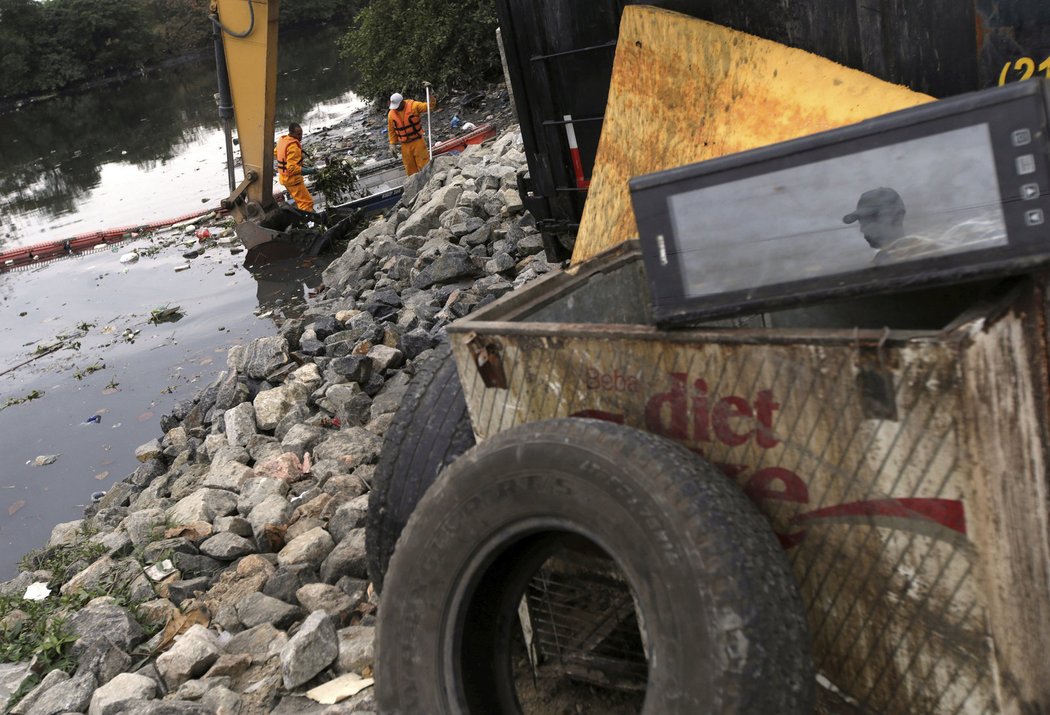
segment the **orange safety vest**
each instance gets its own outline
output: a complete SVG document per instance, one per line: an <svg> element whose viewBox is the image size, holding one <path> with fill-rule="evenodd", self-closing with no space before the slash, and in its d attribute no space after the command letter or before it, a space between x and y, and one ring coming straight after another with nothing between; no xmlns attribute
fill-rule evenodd
<svg viewBox="0 0 1050 715"><path fill-rule="evenodd" d="M301 177L302 163L302 154L300 141L289 135L283 135L279 140L275 148L275 154L279 175L279 181L283 184L287 184L289 180L295 176ZM289 148L294 145L295 149L289 161Z"/></svg>
<svg viewBox="0 0 1050 715"><path fill-rule="evenodd" d="M422 138L422 123L418 114L413 111L413 104L427 104L405 99L404 104L404 109L400 111L396 110L390 110L389 115L394 128L394 138L401 144L407 144Z"/></svg>

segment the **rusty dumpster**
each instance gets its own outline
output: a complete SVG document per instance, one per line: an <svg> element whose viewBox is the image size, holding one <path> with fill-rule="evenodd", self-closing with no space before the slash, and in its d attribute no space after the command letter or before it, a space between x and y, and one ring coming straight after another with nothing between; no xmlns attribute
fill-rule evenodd
<svg viewBox="0 0 1050 715"><path fill-rule="evenodd" d="M917 327L907 319L863 329L805 314L753 316L731 323L668 331L649 325L647 290L637 246L630 242L511 294L448 328L475 435L481 441L516 425L559 417L590 417L640 428L680 442L733 477L770 522L790 562L805 602L819 681L863 712L896 713L1050 712L1050 525L1047 465L1048 423L1047 276L1018 276L986 290L956 289L947 311Z"/></svg>

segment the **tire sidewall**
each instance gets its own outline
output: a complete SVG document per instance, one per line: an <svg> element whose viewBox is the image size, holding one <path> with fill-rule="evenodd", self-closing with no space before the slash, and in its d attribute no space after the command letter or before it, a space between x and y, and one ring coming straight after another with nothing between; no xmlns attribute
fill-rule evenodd
<svg viewBox="0 0 1050 715"><path fill-rule="evenodd" d="M625 478L617 461L573 445L507 443L497 448L467 453L442 476L439 483L455 486L422 503L402 538L417 541L412 553L393 557L387 583L397 600L382 603L377 655L381 668L378 686L379 702L398 702L404 713L431 709L453 690L448 663L456 658L449 644L457 630L455 620L465 597L462 589L493 555L511 542L537 530L558 528L583 534L613 557L631 584L644 625L640 624L649 647L650 675L645 711L655 713L733 712L732 674L745 666L739 644L726 637L726 621L739 617L735 609L746 608L732 582L733 566L699 523L689 525L689 539L665 516L674 511L660 493L649 492L635 479ZM391 642L384 632L384 622L397 623L397 634L417 634L411 643ZM430 554L426 559L412 558L415 553ZM695 693L707 693L703 701L696 700Z"/></svg>

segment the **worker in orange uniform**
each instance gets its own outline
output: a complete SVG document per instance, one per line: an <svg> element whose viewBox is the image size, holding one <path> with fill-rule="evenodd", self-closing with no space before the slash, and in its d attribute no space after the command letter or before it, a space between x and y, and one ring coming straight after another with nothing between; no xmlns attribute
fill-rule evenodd
<svg viewBox="0 0 1050 715"><path fill-rule="evenodd" d="M304 175L309 175L317 171L310 167L303 167L303 158L301 142L302 136L302 129L300 124L292 122L289 126L288 133L280 138L274 150L274 154L277 162L279 182L286 188L300 210L313 213L314 207L314 201L305 185Z"/></svg>
<svg viewBox="0 0 1050 715"><path fill-rule="evenodd" d="M391 156L396 159L398 155L397 145L401 146L401 157L408 176L415 174L424 168L429 161L429 151L425 140L422 123L420 116L433 109L434 99L428 103L405 98L399 93L394 93L390 98L388 117L388 132ZM426 88L431 86L429 82L424 82Z"/></svg>

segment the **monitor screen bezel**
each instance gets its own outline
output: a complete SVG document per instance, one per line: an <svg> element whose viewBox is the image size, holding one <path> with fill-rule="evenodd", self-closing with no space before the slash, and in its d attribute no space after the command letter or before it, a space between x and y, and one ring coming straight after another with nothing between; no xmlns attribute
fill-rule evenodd
<svg viewBox="0 0 1050 715"><path fill-rule="evenodd" d="M1050 82L1037 80L964 95L889 114L860 123L782 143L632 179L630 185L642 251L651 291L653 318L660 324L688 323L803 304L988 277L1027 270L1050 261L1050 224L1034 228L1025 226L1014 162L1015 154L1008 145L1009 128L1024 124L1034 128L1031 149L1036 154L1036 177L1040 178L1041 194L1037 200L1023 202L1024 207L1040 207L1050 219L1050 155L1047 127ZM851 155L981 124L992 126L992 146L1007 231L1007 244L923 257L887 264L699 296L690 296L678 255L690 237L675 235L671 198L690 192L827 160L846 159Z"/></svg>

